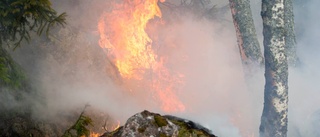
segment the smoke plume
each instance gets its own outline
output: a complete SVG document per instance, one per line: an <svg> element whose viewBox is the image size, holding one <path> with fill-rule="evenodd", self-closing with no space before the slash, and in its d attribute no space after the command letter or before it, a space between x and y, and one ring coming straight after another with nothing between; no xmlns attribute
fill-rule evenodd
<svg viewBox="0 0 320 137"><path fill-rule="evenodd" d="M217 14L215 19L202 17L190 12L176 14L164 13L162 17L170 20L163 24L155 22L160 18L153 19L147 27L147 33L157 46L157 55L167 57L167 67L173 72L178 72L184 74L184 83L178 87L177 96L186 107L185 111L172 113L164 112L145 89L141 88L137 92L147 92L142 94L126 91L119 82L112 77L108 68L110 61L106 60L107 56L98 45L99 37L97 27L100 16L111 12L115 3L121 3L121 0L72 0L68 1L62 0L54 0L52 5L60 12L67 12L68 16L67 20L68 24L65 28L55 28L49 38L36 38L28 45L24 45L12 53L14 58L25 70L33 86L39 92L39 96L25 95L28 101L33 104L33 116L42 119L57 121L60 117L81 109L88 104L98 111L106 113L123 124L127 118L136 113L146 109L160 113L180 116L198 122L211 130L215 134L219 136L235 137L248 136L258 136L260 120L263 106L264 76L264 69L257 66L248 84L245 79L238 49L230 11ZM300 61L298 66L289 70L289 137L296 137L304 136L313 137L320 136L319 128L320 116L320 87L318 83L320 62L319 48L320 28L317 22L320 15L317 9L320 4L317 0L311 0L300 2L296 0L295 9L298 54ZM260 7L261 3L257 0L252 0L251 5L260 42L262 47L262 23L260 15ZM5 94L1 94L0 99L5 98L9 107L20 106ZM219 8L224 7L229 3L220 0L211 2ZM172 3L179 3L178 0L166 0ZM180 18L175 19L171 17L177 16ZM168 8L162 5L161 8Z"/></svg>

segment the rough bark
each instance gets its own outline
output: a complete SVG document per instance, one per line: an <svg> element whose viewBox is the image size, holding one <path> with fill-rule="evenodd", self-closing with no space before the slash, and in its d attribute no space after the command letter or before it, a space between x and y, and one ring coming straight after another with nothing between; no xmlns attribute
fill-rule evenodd
<svg viewBox="0 0 320 137"><path fill-rule="evenodd" d="M260 132L260 137L287 137L288 105L288 66L286 54L285 41L285 27L286 29L284 18L285 11L284 10L284 0L262 0L262 10L261 14L263 21L264 50L265 62L265 76L266 84L265 82L264 101L264 106L262 115L261 119Z"/></svg>
<svg viewBox="0 0 320 137"><path fill-rule="evenodd" d="M286 31L285 35L286 47L286 55L287 53L288 64L291 66L296 66L298 62L298 58L296 54L296 42L294 28L294 22L293 5L293 1L291 0L284 0L284 8L285 16L284 16Z"/></svg>
<svg viewBox="0 0 320 137"><path fill-rule="evenodd" d="M232 16L235 30L236 30L237 42L242 62L242 64L248 92L242 93L248 96L257 91L251 86L254 81L253 77L252 77L256 70L257 66L263 66L264 60L261 51L259 42L257 38L256 32L250 6L250 0L229 0L229 4L231 11ZM249 136L253 130L250 126L246 128L239 133L243 136ZM240 120L233 124L239 125L248 124L253 124L253 121L245 121L246 123ZM252 115L250 114L245 114L240 110L236 110L237 114L244 115ZM253 100L246 100L248 103ZM248 107L253 107L252 105Z"/></svg>
<svg viewBox="0 0 320 137"><path fill-rule="evenodd" d="M259 43L257 37L255 28L250 7L250 1L248 0L229 0L229 4L230 6L233 19L233 21L236 31L238 45L241 57L243 64L247 65L252 63L257 64L263 64L263 59Z"/></svg>

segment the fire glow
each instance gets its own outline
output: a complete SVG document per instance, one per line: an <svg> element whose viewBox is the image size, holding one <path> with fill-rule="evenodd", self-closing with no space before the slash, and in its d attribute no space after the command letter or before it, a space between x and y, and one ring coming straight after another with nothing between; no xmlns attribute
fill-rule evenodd
<svg viewBox="0 0 320 137"><path fill-rule="evenodd" d="M104 49L109 59L116 67L124 86L129 85L130 81L143 81L144 85L143 86L153 92L152 94L155 99L159 101L162 110L168 112L175 112L184 111L185 107L178 98L177 95L176 85L183 83L183 74L173 74L165 65L166 58L158 56L152 46L153 41L148 35L145 30L149 20L153 19L156 17L161 18L162 14L158 5L157 6L158 0L124 0L122 4L117 4L112 12L103 14L99 22L98 27L100 35L100 39L99 43L100 47ZM129 86L127 90L133 90Z"/></svg>

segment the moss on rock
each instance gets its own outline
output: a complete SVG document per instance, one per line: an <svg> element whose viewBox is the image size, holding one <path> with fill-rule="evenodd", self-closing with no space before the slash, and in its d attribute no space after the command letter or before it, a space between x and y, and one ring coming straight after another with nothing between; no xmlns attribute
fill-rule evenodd
<svg viewBox="0 0 320 137"><path fill-rule="evenodd" d="M195 123L189 124L188 123L188 122L175 119L170 119L171 121L172 122L180 127L178 131L179 131L178 133L178 137L212 137L210 136L215 137L214 135L211 135L207 133L207 131L190 126Z"/></svg>
<svg viewBox="0 0 320 137"><path fill-rule="evenodd" d="M141 133L143 133L146 129L148 127L140 127L139 129L138 127L138 132Z"/></svg>
<svg viewBox="0 0 320 137"><path fill-rule="evenodd" d="M158 127L167 126L168 124L167 120L163 117L159 115L156 115L154 116L155 122L156 123Z"/></svg>
<svg viewBox="0 0 320 137"><path fill-rule="evenodd" d="M117 131L108 132L101 136L102 137L113 137L136 136L144 136L165 137L216 137L215 135L211 134L210 130L198 124L188 120L172 116L161 116L160 114L154 113L148 111L145 111L138 113L128 119L125 125L116 130Z"/></svg>

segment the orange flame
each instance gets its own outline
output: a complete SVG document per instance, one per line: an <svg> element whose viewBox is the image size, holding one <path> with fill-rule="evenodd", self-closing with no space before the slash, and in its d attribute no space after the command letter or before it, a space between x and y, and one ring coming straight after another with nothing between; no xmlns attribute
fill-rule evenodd
<svg viewBox="0 0 320 137"><path fill-rule="evenodd" d="M156 98L160 100L164 111L182 111L186 108L184 106L177 97L173 87L175 83L180 83L179 78L175 78L164 65L163 59L157 56L152 48L152 41L145 31L148 21L156 17L161 18L162 14L158 5L157 6L158 0L125 0L122 4L115 6L115 9L110 13L105 13L101 18L98 25L100 36L99 46L107 53L108 57L114 64L117 68L121 77L126 80L146 80L150 79L149 72L151 72L152 78L151 82L148 86L154 91L156 92ZM164 0L160 1L164 3Z"/></svg>
<svg viewBox="0 0 320 137"><path fill-rule="evenodd" d="M98 133L91 132L89 136L90 137L97 137L102 136Z"/></svg>
<svg viewBox="0 0 320 137"><path fill-rule="evenodd" d="M118 129L120 126L120 120L119 122L118 120L116 125L112 125L111 128L111 130L110 130L107 128L104 130L108 130L110 133L110 131L114 131ZM102 134L91 131L89 137L100 137ZM82 137L84 137L83 135Z"/></svg>
<svg viewBox="0 0 320 137"><path fill-rule="evenodd" d="M161 13L159 8L157 5L157 0L150 0L146 1L142 0L136 0L130 1L128 0L122 5L124 10L119 10L113 11L113 13L102 17L98 25L101 38L99 43L101 47L107 49L110 53L115 59L115 63L122 77L130 79L130 78L134 78L141 79L145 69L151 69L155 62L156 57L151 48L152 40L148 36L145 30L148 21L156 16L161 17ZM114 34L106 34L106 28L111 29L108 31Z"/></svg>
<svg viewBox="0 0 320 137"><path fill-rule="evenodd" d="M120 121L117 121L117 125L114 127L113 127L112 131L117 130L120 126Z"/></svg>

